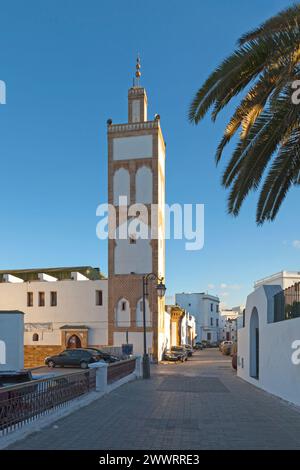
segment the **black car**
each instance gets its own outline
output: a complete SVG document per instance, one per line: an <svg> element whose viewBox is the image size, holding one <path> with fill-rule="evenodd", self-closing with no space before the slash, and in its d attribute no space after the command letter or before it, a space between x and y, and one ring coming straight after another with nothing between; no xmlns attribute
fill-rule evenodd
<svg viewBox="0 0 300 470"><path fill-rule="evenodd" d="M192 356L194 351L193 350L192 346L188 344L183 344L185 345L182 345L186 350L189 357L191 357Z"/></svg>
<svg viewBox="0 0 300 470"><path fill-rule="evenodd" d="M165 351L163 356L163 360L172 362L176 362L179 361L184 362L185 360L185 355L178 352L168 350L166 351Z"/></svg>
<svg viewBox="0 0 300 470"><path fill-rule="evenodd" d="M88 365L95 362L101 361L101 357L97 354L96 350L79 348L77 349L67 349L60 353L60 354L48 357L45 360L45 364L52 368L57 366L62 367L66 366L77 367L84 369L88 368Z"/></svg>
<svg viewBox="0 0 300 470"><path fill-rule="evenodd" d="M185 347L181 346L173 346L172 348L171 346L171 351L176 353L180 353L180 354L184 355L184 358L186 362L188 358L188 352Z"/></svg>
<svg viewBox="0 0 300 470"><path fill-rule="evenodd" d="M114 355L112 355L106 352L96 348L90 348L88 349L96 352L96 353L100 358L100 360L103 360L108 363L114 363L120 361L120 358Z"/></svg>
<svg viewBox="0 0 300 470"><path fill-rule="evenodd" d="M29 382L33 380L32 374L30 370L26 370L22 371L2 371L0 374L0 387L10 386L13 385L17 385L23 383Z"/></svg>

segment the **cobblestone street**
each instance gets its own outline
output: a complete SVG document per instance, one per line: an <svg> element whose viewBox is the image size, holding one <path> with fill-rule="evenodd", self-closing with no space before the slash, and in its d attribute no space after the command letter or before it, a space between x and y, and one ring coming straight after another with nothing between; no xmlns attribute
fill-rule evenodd
<svg viewBox="0 0 300 470"><path fill-rule="evenodd" d="M104 397L60 420L53 425L14 444L8 449L174 449L178 450L195 449L300 449L300 410L238 379L232 369L230 360L215 350L198 351L186 364L164 364L152 367L152 378L148 381L141 380L128 383Z"/></svg>

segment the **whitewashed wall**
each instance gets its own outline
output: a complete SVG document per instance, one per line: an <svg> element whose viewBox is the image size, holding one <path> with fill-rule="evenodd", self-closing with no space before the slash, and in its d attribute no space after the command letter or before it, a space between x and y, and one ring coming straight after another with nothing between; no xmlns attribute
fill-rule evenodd
<svg viewBox="0 0 300 470"><path fill-rule="evenodd" d="M160 137L158 143L158 195L159 215L159 219L161 223L158 228L159 239L158 246L158 269L160 276L165 276L165 145L163 141L162 137Z"/></svg>
<svg viewBox="0 0 300 470"><path fill-rule="evenodd" d="M128 340L129 344L133 344L133 353L138 355L142 355L143 353L143 332L133 332L129 331L128 334ZM122 344L126 344L126 331L124 332L114 332L114 346L122 346ZM147 350L148 352L152 350L152 345L153 333L151 332L147 332L146 336L147 340Z"/></svg>
<svg viewBox="0 0 300 470"><path fill-rule="evenodd" d="M25 332L24 341L26 345L34 344L37 345L61 345L61 332L60 327L66 324L81 325L85 325L89 327L89 344L107 344L108 340L107 326L108 316L108 296L107 292L108 288L108 280L83 281L64 280L53 282L39 281L19 283L0 283L0 310L19 310L24 312L24 324L43 324L50 323L52 328L46 331L43 327L39 330L33 330L29 332ZM57 291L57 307L50 307L50 291ZM103 306L96 306L96 290L102 290L103 296ZM45 292L45 302L47 304L43 307L38 307L38 292ZM27 291L33 292L34 302L34 307L27 307ZM32 339L34 331L39 334L39 341L35 343Z"/></svg>
<svg viewBox="0 0 300 470"><path fill-rule="evenodd" d="M137 238L135 244L131 244L129 239L119 239L120 229L121 231L123 225L128 233L127 224L123 224L118 230L117 231L117 238L115 242L114 261L114 270L115 274L128 274L132 273L141 274L147 273L152 271L152 251L150 231L148 230L149 239L145 239Z"/></svg>
<svg viewBox="0 0 300 470"><path fill-rule="evenodd" d="M240 329L238 333L238 376L254 385L295 404L300 405L300 365L293 364L292 359L292 354L296 352L292 347L293 342L300 339L300 318L274 323L267 323L268 309L272 308L272 301L270 301L274 293L278 292L280 286L266 286L259 288L249 295L247 301L245 319L245 327ZM259 356L259 376L258 380L250 376L250 320L252 312L255 307L258 311L259 323L259 347L260 351Z"/></svg>
<svg viewBox="0 0 300 470"><path fill-rule="evenodd" d="M0 371L11 370L19 370L24 368L24 315L20 313L7 312L7 313L0 312L0 362Z"/></svg>

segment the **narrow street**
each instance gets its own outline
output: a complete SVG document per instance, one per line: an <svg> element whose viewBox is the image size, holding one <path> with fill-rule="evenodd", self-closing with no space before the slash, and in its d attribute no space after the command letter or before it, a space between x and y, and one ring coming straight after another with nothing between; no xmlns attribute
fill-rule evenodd
<svg viewBox="0 0 300 470"><path fill-rule="evenodd" d="M194 449L300 449L300 410L238 379L231 367L230 359L221 355L217 350L198 351L186 364L164 364L152 367L152 378L148 381L141 380L129 383L45 429L26 438L9 447L11 449L167 449L179 450Z"/></svg>

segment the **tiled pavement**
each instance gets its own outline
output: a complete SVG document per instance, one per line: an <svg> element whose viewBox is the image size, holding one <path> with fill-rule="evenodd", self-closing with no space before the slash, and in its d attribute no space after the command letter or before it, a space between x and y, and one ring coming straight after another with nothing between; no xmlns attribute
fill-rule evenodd
<svg viewBox="0 0 300 470"><path fill-rule="evenodd" d="M58 421L53 425L29 436L25 439L14 444L9 449L170 449L178 450L196 449L300 449L300 411L284 402L238 379L230 366L230 361L215 350L206 350L196 353L188 363L153 366L152 377L149 381L140 380L126 384L108 395Z"/></svg>

